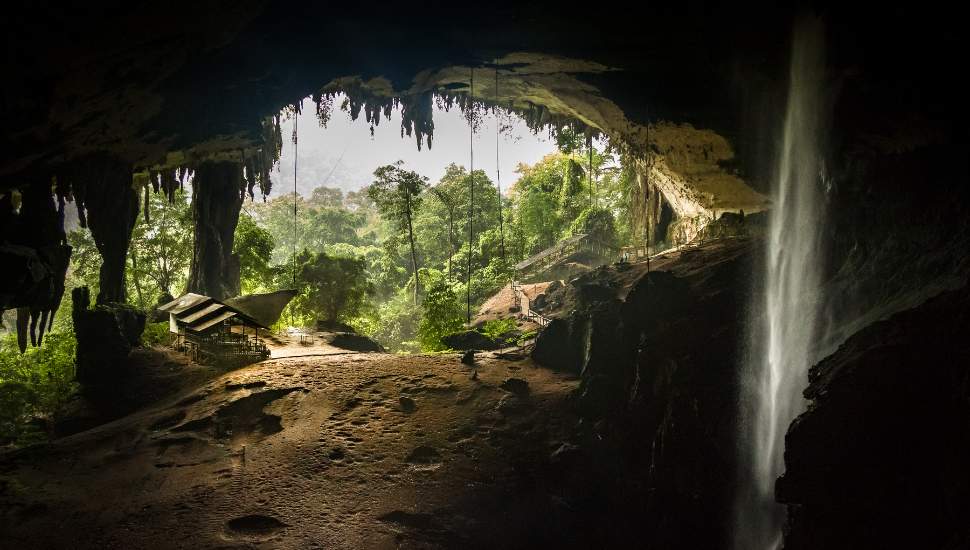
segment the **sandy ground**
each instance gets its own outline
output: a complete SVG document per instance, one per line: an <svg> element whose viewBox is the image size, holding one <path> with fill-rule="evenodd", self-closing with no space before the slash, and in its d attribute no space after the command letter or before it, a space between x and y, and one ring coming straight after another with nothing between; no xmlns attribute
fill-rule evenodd
<svg viewBox="0 0 970 550"><path fill-rule="evenodd" d="M327 346L302 346L278 337L273 359L200 382L195 375L183 390L125 418L55 442L0 456L0 548L530 548L557 540L555 484L539 490L528 464L548 464L550 455L563 445L575 420L564 403L578 381L533 365L528 359L509 361L485 354L473 368L460 363L457 355L419 356L350 353ZM517 394L499 387L511 376L528 381L528 393ZM319 355L296 357L296 351ZM535 528L539 517L547 527Z"/></svg>

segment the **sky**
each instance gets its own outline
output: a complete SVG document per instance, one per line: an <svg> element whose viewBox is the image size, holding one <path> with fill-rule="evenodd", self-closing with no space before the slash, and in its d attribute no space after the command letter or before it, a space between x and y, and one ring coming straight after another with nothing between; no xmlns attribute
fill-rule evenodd
<svg viewBox="0 0 970 550"><path fill-rule="evenodd" d="M298 122L297 188L301 195L308 196L313 189L324 184L347 191L356 190L373 183L373 172L377 168L403 159L405 168L428 177L431 184L436 184L445 173L445 168L452 162L469 168L471 132L458 107L446 111L435 108L433 116L435 130L430 151L424 143L418 152L415 136L401 136L400 110L393 110L390 121L382 118L371 138L370 127L362 113L356 121L351 121L349 114L339 110L343 95L334 99L334 111L325 129L321 127L316 117L314 103L307 98ZM518 177L513 172L519 163L534 164L547 154L556 151L555 141L545 131L535 136L522 119L515 117L512 128L499 137L499 165L503 193ZM496 121L490 113L480 124L473 141L475 170L482 169L492 181L496 182ZM280 160L271 176L273 187L268 199L293 191L294 184L292 131L293 119L282 124L284 142Z"/></svg>

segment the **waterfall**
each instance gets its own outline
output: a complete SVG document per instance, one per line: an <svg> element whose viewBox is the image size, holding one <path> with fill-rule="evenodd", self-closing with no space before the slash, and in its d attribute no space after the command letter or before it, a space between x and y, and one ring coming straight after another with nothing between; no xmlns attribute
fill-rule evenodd
<svg viewBox="0 0 970 550"><path fill-rule="evenodd" d="M824 211L822 184L822 132L827 112L824 89L824 35L821 21L807 14L797 20L794 27L787 112L784 124L774 192L775 203L771 212L764 264L763 292L754 292L757 301L751 308L748 350L741 399L742 423L739 441L741 473L741 484L736 512L735 546L736 550L764 550L780 547L784 508L774 502L774 483L783 472L784 436L791 421L806 408L801 393L806 386L808 369L817 358L812 351L821 304L819 290L822 262L819 234L823 227Z"/></svg>

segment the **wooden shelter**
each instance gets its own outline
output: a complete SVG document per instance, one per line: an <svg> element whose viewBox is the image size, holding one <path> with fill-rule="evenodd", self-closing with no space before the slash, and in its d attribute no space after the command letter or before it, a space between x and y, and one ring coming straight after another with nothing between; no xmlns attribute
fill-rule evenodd
<svg viewBox="0 0 970 550"><path fill-rule="evenodd" d="M248 364L269 358L269 351L257 336L260 328L268 330L268 326L238 309L207 296L187 293L158 308L169 315L173 346L191 357L201 364Z"/></svg>

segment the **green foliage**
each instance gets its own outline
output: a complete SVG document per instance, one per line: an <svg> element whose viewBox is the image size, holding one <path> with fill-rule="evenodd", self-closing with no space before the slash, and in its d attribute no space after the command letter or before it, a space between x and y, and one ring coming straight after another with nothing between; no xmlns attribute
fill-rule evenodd
<svg viewBox="0 0 970 550"><path fill-rule="evenodd" d="M234 252L239 256L240 266L241 283L243 294L249 294L264 291L272 276L272 268L270 264L275 246L275 241L271 233L267 230L258 226L251 216L244 213L240 215L234 238Z"/></svg>
<svg viewBox="0 0 970 550"><path fill-rule="evenodd" d="M612 244L615 234L615 221L613 213L604 208L594 208L584 210L579 217L575 219L571 226L571 231L573 235L580 234L587 234L607 244Z"/></svg>
<svg viewBox="0 0 970 550"><path fill-rule="evenodd" d="M421 306L415 306L407 294L403 293L397 295L390 300L379 305L375 314L377 330L369 335L393 352L420 352L420 343L418 339L418 330L421 319Z"/></svg>
<svg viewBox="0 0 970 550"><path fill-rule="evenodd" d="M161 293L178 294L185 285L192 252L194 228L188 201L189 193L177 190L172 201L163 193L149 194L149 221L145 219L143 209L140 213L132 233L132 240L129 249L129 265L126 271L127 294L131 303L139 308L146 309L152 306ZM86 260L79 258L76 264L80 264ZM92 296L96 295L92 287Z"/></svg>
<svg viewBox="0 0 970 550"><path fill-rule="evenodd" d="M293 301L295 311L304 318L320 317L334 323L345 317L357 317L364 306L365 296L375 294L374 285L365 278L366 261L362 258L331 256L325 253L314 254L305 250L297 256L297 282L300 293Z"/></svg>
<svg viewBox="0 0 970 550"><path fill-rule="evenodd" d="M534 339L537 335L537 331L529 331L521 335L517 341L517 345L521 346L530 340Z"/></svg>
<svg viewBox="0 0 970 550"><path fill-rule="evenodd" d="M424 352L437 352L445 350L446 346L441 342L443 338L462 329L462 310L459 298L452 288L442 282L440 282L431 288L423 302L423 317L418 330L418 339Z"/></svg>
<svg viewBox="0 0 970 550"><path fill-rule="evenodd" d="M167 345L170 337L170 326L168 321L156 323L147 323L144 331L141 337L143 346L149 348L159 346Z"/></svg>
<svg viewBox="0 0 970 550"><path fill-rule="evenodd" d="M488 321L486 323L482 329L482 332L489 338L494 339L510 331L515 330L517 326L515 318L508 318L506 319L496 319Z"/></svg>
<svg viewBox="0 0 970 550"><path fill-rule="evenodd" d="M381 217L394 224L399 235L407 235L412 261L412 273L417 279L417 264L413 220L423 203L422 192L427 185L427 178L412 171L406 171L401 168L403 161L399 161L394 164L378 168L374 173L375 181L368 189L368 196L374 203ZM416 283L414 290L414 304L417 304L418 286Z"/></svg>
<svg viewBox="0 0 970 550"><path fill-rule="evenodd" d="M67 242L73 249L66 283L67 293L75 286L88 286L92 297L97 296L99 289L99 273L103 261L97 249L89 228L79 228L67 234Z"/></svg>
<svg viewBox="0 0 970 550"><path fill-rule="evenodd" d="M51 333L45 337L42 347L30 347L24 355L20 354L15 334L8 333L0 342L0 443L12 443L22 446L43 441L47 438L26 422L34 416L50 419L55 413L78 389L75 379L75 363L76 341L72 332L62 333Z"/></svg>

